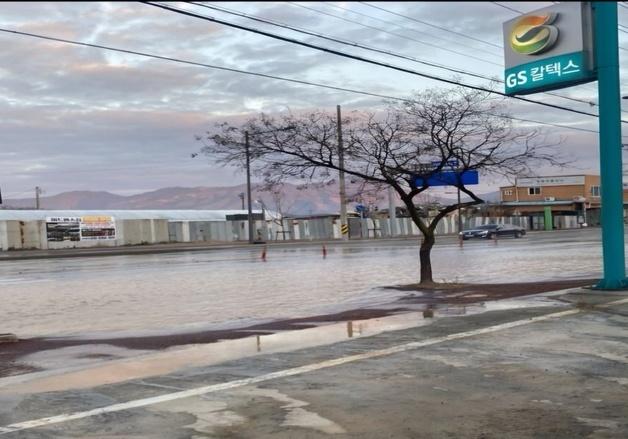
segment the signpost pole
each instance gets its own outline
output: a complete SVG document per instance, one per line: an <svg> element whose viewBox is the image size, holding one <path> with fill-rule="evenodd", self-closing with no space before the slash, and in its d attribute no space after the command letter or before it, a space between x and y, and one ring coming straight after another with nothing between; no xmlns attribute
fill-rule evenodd
<svg viewBox="0 0 628 439"><path fill-rule="evenodd" d="M595 22L595 46L597 65L599 101L599 129L601 188L601 213L604 278L596 285L596 289L620 289L626 287L625 268L622 167L619 80L617 2L593 2Z"/></svg>

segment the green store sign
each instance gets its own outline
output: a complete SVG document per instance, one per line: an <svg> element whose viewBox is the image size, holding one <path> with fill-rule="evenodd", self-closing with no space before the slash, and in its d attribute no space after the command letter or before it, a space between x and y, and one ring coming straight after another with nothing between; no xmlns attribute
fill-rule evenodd
<svg viewBox="0 0 628 439"><path fill-rule="evenodd" d="M589 2L567 2L534 11L504 23L505 79L505 93L509 95L538 93L596 80L593 58L593 46L591 24L591 8Z"/></svg>
<svg viewBox="0 0 628 439"><path fill-rule="evenodd" d="M543 59L524 64L505 70L505 87L506 94L527 94L541 91L545 91L591 81L595 77L594 73L587 69L583 52L576 52Z"/></svg>

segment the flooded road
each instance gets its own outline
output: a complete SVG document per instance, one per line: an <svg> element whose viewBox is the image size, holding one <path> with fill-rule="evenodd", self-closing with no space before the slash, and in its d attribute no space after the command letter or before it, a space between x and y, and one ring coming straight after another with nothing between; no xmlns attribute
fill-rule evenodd
<svg viewBox="0 0 628 439"><path fill-rule="evenodd" d="M412 283L418 280L418 241L374 241L327 245L327 257L323 260L321 247L313 245L269 247L266 262L260 259L261 247L201 252L144 255L5 261L0 266L0 332L16 332L20 337L69 335L132 334L197 330L214 325L233 327L268 320L319 314L387 302L402 296L402 292L380 288L384 286ZM484 241L467 241L462 249L453 241L445 239L433 249L434 277L436 281L489 283L547 280L600 276L601 252L598 229L531 234L521 240L503 239L497 243Z"/></svg>

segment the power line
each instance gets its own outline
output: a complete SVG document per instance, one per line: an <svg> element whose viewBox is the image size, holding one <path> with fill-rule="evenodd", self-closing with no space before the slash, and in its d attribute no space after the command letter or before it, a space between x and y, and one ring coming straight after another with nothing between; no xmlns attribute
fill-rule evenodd
<svg viewBox="0 0 628 439"><path fill-rule="evenodd" d="M421 103L410 99L341 87L284 77L220 66L152 54L142 52L102 45L71 40L37 34L2 28L0 28L0 32L13 34L78 46L94 48L139 56L201 67L259 77L310 86L328 89L362 95L387 99L403 102ZM501 115L497 114L496 116L502 118L544 125L557 127L585 132L598 133L598 131L582 128L528 119L518 118L513 116Z"/></svg>
<svg viewBox="0 0 628 439"><path fill-rule="evenodd" d="M386 95L346 88L296 79L277 76L273 75L233 68L215 65L176 58L163 56L125 49L102 45L53 37L31 33L8 29L0 28L0 32L10 33L69 44L106 50L157 59L219 70L266 78L319 87L338 91L342 91L376 97L387 99L392 97Z"/></svg>
<svg viewBox="0 0 628 439"><path fill-rule="evenodd" d="M390 34L388 31L361 23L359 22L311 8L292 2L286 2L292 5L324 15L330 16L338 19L372 29L378 30ZM543 92L546 94L557 97L576 102L585 103L591 106L600 106L594 102L562 95L552 92ZM376 7L365 2L358 2L368 6L413 20L413 18L398 14L383 8ZM337 8L381 21L380 19L367 15L336 6L328 5ZM427 24L440 29L447 29L419 20L414 20L422 23ZM476 57L465 54L462 55L475 59L479 59ZM408 38L401 35L394 33L391 34L404 38ZM499 6L505 7L496 2L492 2ZM619 47L620 50L628 50L620 46ZM522 14L523 12L510 9ZM471 73L466 73L458 72L462 74L469 74ZM493 81L493 77L487 80ZM497 82L504 83L500 80L497 80ZM476 76L478 74L471 74L472 76ZM627 113L627 111L622 110L622 112ZM445 50L452 51L449 49L443 49ZM433 46L439 48L441 46ZM502 48L500 45L496 47ZM454 53L459 54L459 53L454 51ZM478 40L484 42L484 40ZM485 76L483 79L487 79Z"/></svg>
<svg viewBox="0 0 628 439"><path fill-rule="evenodd" d="M362 23L336 15L298 4L293 2L285 2L291 5L304 9L351 23L387 34L392 35L397 37L440 49L462 56L474 59L483 62L501 67L501 64L482 58L460 52L431 43L426 42L410 37L397 33L388 31L388 30Z"/></svg>
<svg viewBox="0 0 628 439"><path fill-rule="evenodd" d="M495 1L491 1L490 3L492 3L503 8L516 13L523 14L524 12L501 4Z"/></svg>
<svg viewBox="0 0 628 439"><path fill-rule="evenodd" d="M432 67L449 71L458 74L466 75L492 82L504 83L504 81L495 77L491 77L466 70L459 69L444 65L423 60L394 52L365 45L352 41L348 41L324 34L293 26L283 23L240 12L210 4L205 4L192 1L188 1L187 3L245 18L255 21L290 30L341 44L350 46L407 60ZM545 92L545 94L579 103L583 103L592 106L599 106L594 102L577 98L566 96L551 92Z"/></svg>
<svg viewBox="0 0 628 439"><path fill-rule="evenodd" d="M328 3L324 3L328 7L330 7L355 14L364 17L368 19L379 21L399 28L408 31L418 33L425 35L425 32L418 31L391 21L386 20L346 8ZM489 51L485 49L474 46L467 45L460 42L455 42L455 44L475 50L483 52L493 56L501 57L501 54L497 54ZM457 32L452 31L442 28L443 29L453 33L458 34ZM451 40L442 40L451 43ZM371 5L365 4L369 7ZM430 37L432 35L426 34ZM500 48L499 46L496 47Z"/></svg>
<svg viewBox="0 0 628 439"><path fill-rule="evenodd" d="M454 73L472 76L481 79L501 82L499 79L461 69L457 69L449 66L424 60L417 58L383 49L381 49L348 40L344 40L339 38L301 28L271 20L220 7L210 4L205 4L189 1L187 3L215 10L267 24L290 30L341 44L392 56L403 59L415 62L432 67L446 70Z"/></svg>
<svg viewBox="0 0 628 439"><path fill-rule="evenodd" d="M172 12L221 24L238 29L265 36L282 41L291 43L347 58L414 75L454 85L502 96L551 108L558 109L578 114L586 115L598 118L597 114L587 112L541 101L537 101L519 96L509 96L504 93L479 86L464 83L433 75L389 64L336 50L308 43L249 27L202 15L192 12L171 7L166 5L154 3L147 1L141 1L141 3L156 7ZM628 121L621 121L628 124Z"/></svg>
<svg viewBox="0 0 628 439"><path fill-rule="evenodd" d="M363 1L358 1L364 5L379 10L422 24L451 33L501 49L504 47L485 40L466 35L456 31L405 15L380 7L368 3ZM325 4L328 6L372 19L376 20L415 32L414 30L398 24L362 13L346 8L330 4ZM587 100L570 97L550 92L543 92L545 94L573 101L587 104L591 106L600 106L597 104ZM486 80L499 82L503 84L505 81L473 73L456 72L477 77L481 77ZM501 56L488 51L482 50L484 52L492 55ZM398 56L389 52L388 55ZM472 47L473 49L480 50L476 47ZM464 45L466 48L471 46ZM555 5L559 2L553 2ZM300 5L292 3L296 6Z"/></svg>
<svg viewBox="0 0 628 439"><path fill-rule="evenodd" d="M502 49L503 47L497 44L492 43L488 41L477 38L443 27L421 20L412 17L397 13L393 11L380 7L371 4L363 1L357 2L370 7L376 9L419 23L438 29L455 34L462 37L466 38L489 45L497 48Z"/></svg>
<svg viewBox="0 0 628 439"><path fill-rule="evenodd" d="M413 21L458 35L502 49L504 47L485 40L469 36L434 24L405 15L397 13L388 9L376 6L363 1L357 3L360 3L370 7L379 10ZM545 94L573 101L587 104L591 106L599 106L596 103L585 100L562 95L550 92L545 92ZM358 13L345 8L336 7L354 13ZM371 18L376 18L365 14L360 14ZM503 83L505 82L497 79L497 82ZM485 76L483 79L487 79ZM487 80L493 80L492 78Z"/></svg>

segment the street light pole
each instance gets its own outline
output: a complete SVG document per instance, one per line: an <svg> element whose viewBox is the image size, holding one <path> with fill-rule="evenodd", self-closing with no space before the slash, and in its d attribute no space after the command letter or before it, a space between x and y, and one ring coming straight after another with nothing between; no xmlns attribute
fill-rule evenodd
<svg viewBox="0 0 628 439"><path fill-rule="evenodd" d="M341 106L337 105L337 135L339 162L339 186L340 210L341 236L343 240L348 240L350 235L342 233L343 227L348 224L347 217L346 189L345 184L344 155L342 132Z"/></svg>
<svg viewBox="0 0 628 439"><path fill-rule="evenodd" d="M266 241L267 238L268 240L268 231L266 219L266 214L265 216L267 209L265 203L260 199L254 201L262 206L262 230L263 236L261 236L261 242Z"/></svg>
<svg viewBox="0 0 628 439"><path fill-rule="evenodd" d="M457 197L458 209L457 207L458 215L458 230L459 244L462 248L463 244L463 237L462 233L463 229L461 213L461 194L460 187L457 187Z"/></svg>
<svg viewBox="0 0 628 439"><path fill-rule="evenodd" d="M252 209L251 187L250 164L250 155L249 132L245 130L245 142L246 164L247 188L248 225L248 240L250 244L254 244L254 229Z"/></svg>
<svg viewBox="0 0 628 439"><path fill-rule="evenodd" d="M461 205L461 192L459 186L457 189L457 193L458 213L458 233L462 232L463 224L462 226L461 208L460 203Z"/></svg>

